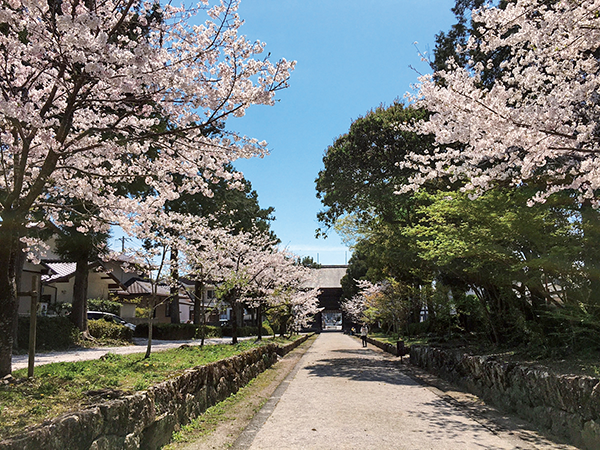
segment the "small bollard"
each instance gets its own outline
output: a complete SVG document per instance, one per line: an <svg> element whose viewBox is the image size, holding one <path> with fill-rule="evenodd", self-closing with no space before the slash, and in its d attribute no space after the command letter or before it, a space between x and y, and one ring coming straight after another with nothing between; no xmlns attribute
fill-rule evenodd
<svg viewBox="0 0 600 450"><path fill-rule="evenodd" d="M404 341L400 340L398 340L396 344L397 354L397 356L400 356L402 363L402 358L405 353L405 350Z"/></svg>

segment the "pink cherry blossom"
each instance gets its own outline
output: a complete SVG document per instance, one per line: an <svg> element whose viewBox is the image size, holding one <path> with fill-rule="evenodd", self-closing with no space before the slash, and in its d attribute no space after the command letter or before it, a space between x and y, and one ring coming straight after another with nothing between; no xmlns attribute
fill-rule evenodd
<svg viewBox="0 0 600 450"><path fill-rule="evenodd" d="M445 175L465 180L467 190L485 190L498 181L507 181L515 185L534 179L547 179L547 191L536 198L539 202L556 190L571 189L579 192L580 200L590 199L597 204L596 192L600 186L600 144L598 126L600 115L599 79L600 67L597 52L600 33L600 0L571 1L565 0L550 4L541 0L519 0L507 4L505 9L487 7L473 13L475 21L480 23L481 38L471 38L466 50L476 49L488 54L507 48L510 54L501 64L501 72L491 85L482 83L482 76L487 64L473 62L466 68L458 67L420 78L419 91L412 100L433 112L430 120L416 125L418 132L435 135L437 147L431 154L414 154L400 164L420 171L402 191L413 189L430 179Z"/></svg>

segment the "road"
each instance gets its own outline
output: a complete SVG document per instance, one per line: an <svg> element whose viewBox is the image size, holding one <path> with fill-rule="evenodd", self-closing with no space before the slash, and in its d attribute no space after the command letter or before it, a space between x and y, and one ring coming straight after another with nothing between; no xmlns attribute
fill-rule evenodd
<svg viewBox="0 0 600 450"><path fill-rule="evenodd" d="M107 353L126 354L145 352L147 344L147 339L134 338L134 345L114 347L102 347L49 352L36 354L35 359L35 366L57 362L68 362L98 359ZM200 345L200 340L173 341L153 340L152 351L154 352L178 347L184 344L193 345ZM12 356L12 370L16 370L28 367L28 354ZM205 339L205 344L210 345L214 344L231 343L231 337L225 337L223 338L211 338ZM252 338L237 338L240 340Z"/></svg>
<svg viewBox="0 0 600 450"><path fill-rule="evenodd" d="M473 409L454 406L431 388L418 383L404 371L396 358L381 352L362 348L358 340L339 333L323 333L302 358L288 378L257 415L233 446L237 449L411 449L461 449L565 449L573 447L556 444L531 431L520 430L518 426L491 426L489 421L479 420Z"/></svg>

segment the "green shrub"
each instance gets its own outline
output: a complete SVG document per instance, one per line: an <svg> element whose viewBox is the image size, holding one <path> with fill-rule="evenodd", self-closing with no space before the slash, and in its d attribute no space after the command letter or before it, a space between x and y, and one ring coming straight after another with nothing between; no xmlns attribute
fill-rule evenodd
<svg viewBox="0 0 600 450"><path fill-rule="evenodd" d="M431 324L430 321L423 321L425 322L412 323L408 324L406 328L406 334L409 336L421 335L427 333L429 330Z"/></svg>
<svg viewBox="0 0 600 450"><path fill-rule="evenodd" d="M120 315L120 309L121 303L110 300L98 299L89 299L87 302L89 311L98 311L111 313L116 315Z"/></svg>
<svg viewBox="0 0 600 450"><path fill-rule="evenodd" d="M79 331L67 317L57 316L46 317L44 316L37 316L36 350L59 350L67 348L76 344L79 336ZM29 317L19 317L18 324L18 347L25 349L29 347Z"/></svg>
<svg viewBox="0 0 600 450"><path fill-rule="evenodd" d="M153 325L153 339L166 340L188 340L196 337L196 325L192 324L172 324L158 323ZM148 323L142 323L136 326L135 336L139 337L148 337Z"/></svg>
<svg viewBox="0 0 600 450"><path fill-rule="evenodd" d="M62 302L60 303L49 303L47 307L48 308L48 312L52 315L67 316L71 313L72 309L72 303Z"/></svg>
<svg viewBox="0 0 600 450"><path fill-rule="evenodd" d="M153 325L153 339L164 340L182 340L201 339L201 327L194 324L171 324L159 323ZM221 327L208 325L207 324L205 338L209 338L222 337L222 332ZM147 338L148 334L148 325L146 322L137 325L135 332L135 337L140 337Z"/></svg>
<svg viewBox="0 0 600 450"><path fill-rule="evenodd" d="M201 335L201 328L193 324L168 324L160 323L153 325L153 339L164 340L181 340L200 339ZM232 331L230 327L207 326L205 338L216 337L231 336ZM251 326L238 327L238 337L253 336L257 336L257 327ZM148 337L148 323L142 323L136 326L135 337ZM262 329L262 336L268 336L273 335L273 331L267 323L264 323Z"/></svg>
<svg viewBox="0 0 600 450"><path fill-rule="evenodd" d="M258 332L257 327L253 326L244 326L242 327L238 327L237 332L237 336L240 337L253 336L257 336ZM266 327L263 322L262 331L262 336L266 336L273 335L273 331L270 327ZM231 326L224 326L226 327L221 327L223 336L232 336L232 330Z"/></svg>
<svg viewBox="0 0 600 450"><path fill-rule="evenodd" d="M218 338L222 337L222 331L221 327L208 325L205 328L205 338ZM202 328L198 326L195 338L200 340L201 336Z"/></svg>
<svg viewBox="0 0 600 450"><path fill-rule="evenodd" d="M97 339L102 340L132 341L133 331L128 327L101 319L97 320L88 320L88 326L91 336Z"/></svg>
<svg viewBox="0 0 600 450"><path fill-rule="evenodd" d="M265 321L265 322L262 323L263 331L263 335L274 335L274 332L272 328L269 323Z"/></svg>
<svg viewBox="0 0 600 450"><path fill-rule="evenodd" d="M135 309L135 317L138 318L148 318L151 312L151 308L147 308L137 307Z"/></svg>

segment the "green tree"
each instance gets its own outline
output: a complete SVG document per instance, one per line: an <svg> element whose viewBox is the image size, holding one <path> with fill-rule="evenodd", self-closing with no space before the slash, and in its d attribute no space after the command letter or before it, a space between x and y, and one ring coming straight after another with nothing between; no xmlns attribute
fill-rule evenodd
<svg viewBox="0 0 600 450"><path fill-rule="evenodd" d="M413 287L415 293L430 278L411 243L401 232L402 227L409 226L414 222L416 204L412 193L397 194L398 187L406 184L410 176L415 174L412 169L399 166L396 162L404 160L407 154L427 152L433 143L430 137L417 134L406 129L402 126L428 118L427 112L396 102L388 108L380 106L352 123L348 132L338 138L327 150L323 159L324 167L316 180L317 197L321 199L324 209L317 215L323 227L317 232L324 235L331 226L356 242L355 253L349 263L348 275L342 280L345 298L350 298L357 293L354 274L359 274L360 278L375 282L390 278ZM416 296L412 303L411 320L419 320L420 303Z"/></svg>
<svg viewBox="0 0 600 450"><path fill-rule="evenodd" d="M396 163L404 159L405 155L411 152L420 152L430 147L433 141L428 137L404 130L398 126L427 118L427 112L396 103L386 108L381 106L353 122L348 133L337 138L333 145L328 148L323 159L324 167L316 180L317 197L321 199L324 209L318 213L318 220L323 224L324 230L318 230L323 234L341 218L348 214L353 214L358 222L367 223L376 218L392 223L410 223L412 211L410 195L397 195L395 192L398 185L405 184L409 176L413 174L412 170L399 167Z"/></svg>
<svg viewBox="0 0 600 450"><path fill-rule="evenodd" d="M416 239L420 257L429 262L444 276L439 280L466 286L475 293L480 302L481 310L486 318L493 341L500 343L525 339L535 330L547 329L553 325L544 321L547 312L572 302L572 293L582 288L581 281L590 275L580 267L582 244L581 220L577 218L579 205L568 195L556 195L543 205L528 206L532 188L496 188L474 199L466 193L456 192L418 193L422 205L419 209L419 222L413 226L405 229L404 233Z"/></svg>
<svg viewBox="0 0 600 450"><path fill-rule="evenodd" d="M87 301L89 266L90 262L97 261L107 249L108 233L89 231L84 233L77 230L76 226L71 227L61 227L56 235L56 251L64 260L76 262L76 267L74 278L72 304L72 309L70 315L71 320L83 334L84 338L89 338L87 315Z"/></svg>

